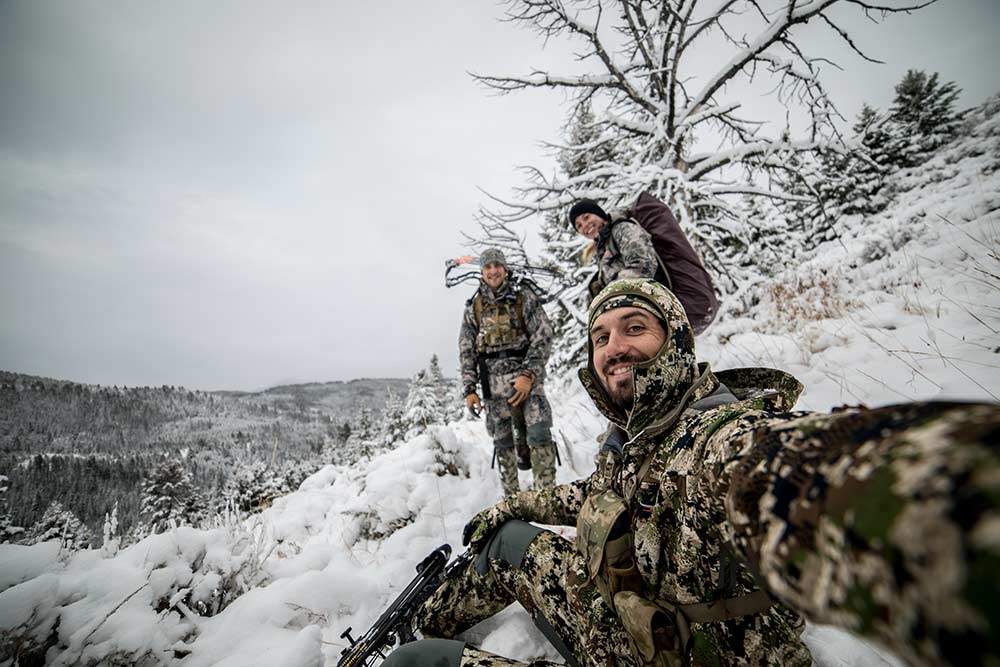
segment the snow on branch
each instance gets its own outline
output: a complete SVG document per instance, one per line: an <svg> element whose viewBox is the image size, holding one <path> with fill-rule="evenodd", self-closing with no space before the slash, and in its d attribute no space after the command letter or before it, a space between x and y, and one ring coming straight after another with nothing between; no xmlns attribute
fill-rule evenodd
<svg viewBox="0 0 1000 667"><path fill-rule="evenodd" d="M776 153L783 151L803 152L815 149L820 145L813 141L801 142L794 142L783 140L761 140L735 147L729 150L692 157L689 161L691 168L687 175L689 179L696 180L719 168L735 162L740 162L754 157Z"/></svg>
<svg viewBox="0 0 1000 667"><path fill-rule="evenodd" d="M475 79L489 87L504 93L526 88L545 87L592 88L596 89L605 88L615 83L611 76L582 75L578 76L558 76L536 71L525 77L504 77L472 74Z"/></svg>

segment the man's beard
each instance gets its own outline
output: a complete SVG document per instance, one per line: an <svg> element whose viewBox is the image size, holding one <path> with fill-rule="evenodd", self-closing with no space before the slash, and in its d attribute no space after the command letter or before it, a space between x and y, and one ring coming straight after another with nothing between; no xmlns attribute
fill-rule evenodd
<svg viewBox="0 0 1000 667"><path fill-rule="evenodd" d="M623 362L632 365L632 369L628 376L628 381L619 383L615 383L608 381L605 385L605 389L615 407L627 412L633 408L635 399L634 392L634 386L635 382L634 375L635 372L634 365L648 360L648 358L643 358L638 355L631 355L623 359L616 359L613 364L611 363L606 364L606 368ZM610 377L606 369L604 373L606 378Z"/></svg>
<svg viewBox="0 0 1000 667"><path fill-rule="evenodd" d="M614 390L608 389L609 394L612 402L616 407L626 412L630 411L634 404L634 382L631 381Z"/></svg>

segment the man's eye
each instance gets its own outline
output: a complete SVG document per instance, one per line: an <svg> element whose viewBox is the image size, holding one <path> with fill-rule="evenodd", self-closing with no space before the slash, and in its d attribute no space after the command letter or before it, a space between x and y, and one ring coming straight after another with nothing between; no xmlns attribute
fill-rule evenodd
<svg viewBox="0 0 1000 667"><path fill-rule="evenodd" d="M634 324L629 327L628 330L629 333L640 333L645 330L645 326L638 324Z"/></svg>
<svg viewBox="0 0 1000 667"><path fill-rule="evenodd" d="M608 339L608 335L601 335L594 338L592 342L594 347L600 347L606 344Z"/></svg>

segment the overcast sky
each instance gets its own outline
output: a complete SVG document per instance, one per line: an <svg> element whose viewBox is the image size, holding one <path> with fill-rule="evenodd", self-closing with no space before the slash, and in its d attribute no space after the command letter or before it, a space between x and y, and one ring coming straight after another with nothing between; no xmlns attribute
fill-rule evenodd
<svg viewBox="0 0 1000 667"><path fill-rule="evenodd" d="M515 74L569 60L569 47L553 42L544 50L531 32L498 21L504 6L490 2L401 0L286 2L131 0L0 0L0 369L101 384L176 385L205 389L258 389L278 383L411 375L437 352L447 373L455 373L460 312L471 287L448 290L443 286L443 261L464 252L459 232L475 230L473 215L485 199L478 188L504 195L520 181L515 165L552 165L538 141L557 139L565 111L561 94L540 92L496 98L473 81L467 72ZM909 67L934 71L962 86L961 106L976 104L1000 90L1000 1L943 0L912 16L891 18L883 27L856 20L858 41L887 65L869 65L830 43L845 72L831 71L828 79L844 114L853 117L863 100L885 109L895 84Z"/></svg>

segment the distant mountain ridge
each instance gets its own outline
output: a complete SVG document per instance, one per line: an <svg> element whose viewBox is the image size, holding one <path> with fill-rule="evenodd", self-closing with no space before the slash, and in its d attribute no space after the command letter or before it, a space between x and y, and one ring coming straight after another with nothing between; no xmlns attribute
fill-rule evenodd
<svg viewBox="0 0 1000 667"><path fill-rule="evenodd" d="M201 440L235 437L241 441L263 429L271 437L276 429L310 439L327 433L331 427L354 420L361 409L367 407L375 420L382 412L389 388L404 398L410 381L403 379L364 379L276 386L259 392L189 390L182 387L126 387L93 385L0 370L0 452L103 452L196 444Z"/></svg>
<svg viewBox="0 0 1000 667"><path fill-rule="evenodd" d="M91 385L0 370L0 474L11 478L7 499L17 525L32 525L54 499L71 509L94 530L117 500L125 529L137 515L141 483L146 472L165 455L183 458L197 485L208 497L215 497L236 469L257 463L279 470L290 465L313 466L354 461L356 444L347 436L365 411L376 432L390 388L401 399L407 395L409 379L369 379L277 386L258 392L188 390L182 387L126 387Z"/></svg>

